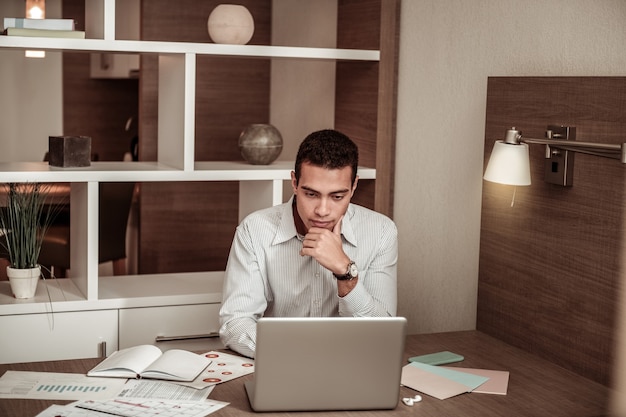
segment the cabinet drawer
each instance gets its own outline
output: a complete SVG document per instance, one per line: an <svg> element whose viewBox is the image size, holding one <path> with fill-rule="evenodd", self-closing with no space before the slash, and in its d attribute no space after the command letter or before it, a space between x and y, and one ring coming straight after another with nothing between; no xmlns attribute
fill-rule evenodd
<svg viewBox="0 0 626 417"><path fill-rule="evenodd" d="M106 347L109 354L117 349L117 310L99 310L91 311L0 316L0 327L2 334L0 338L0 363L26 362L100 357L102 342L106 342Z"/></svg>
<svg viewBox="0 0 626 417"><path fill-rule="evenodd" d="M142 344L153 344L165 351L174 348L195 351L206 351L223 348L218 336L219 326L219 312L220 304L200 304L196 305L190 305L155 307L123 309L119 313L119 349ZM192 337L212 335L214 337ZM158 341L157 337L166 340Z"/></svg>

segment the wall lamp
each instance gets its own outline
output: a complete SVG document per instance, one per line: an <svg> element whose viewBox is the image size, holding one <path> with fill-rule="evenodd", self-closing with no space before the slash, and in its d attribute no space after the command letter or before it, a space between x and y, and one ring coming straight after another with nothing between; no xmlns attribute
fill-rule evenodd
<svg viewBox="0 0 626 417"><path fill-rule="evenodd" d="M550 125L547 129L545 139L523 138L522 133L514 127L506 131L505 139L496 141L483 178L489 181L508 185L525 186L531 184L528 144L538 144L545 145L545 175L544 180L549 183L565 186L571 186L573 182L574 153L577 152L597 156L617 159L622 163L626 163L626 144L610 144L575 141L576 127Z"/></svg>

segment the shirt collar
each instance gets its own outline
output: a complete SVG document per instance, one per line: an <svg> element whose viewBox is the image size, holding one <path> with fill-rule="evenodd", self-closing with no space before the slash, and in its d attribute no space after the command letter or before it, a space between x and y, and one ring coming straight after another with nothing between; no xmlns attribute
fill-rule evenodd
<svg viewBox="0 0 626 417"><path fill-rule="evenodd" d="M292 208L294 198L293 194L288 202L282 205L282 210L278 227L273 243L275 245L283 243L293 238L298 238L297 231L294 222ZM352 204L350 204L342 221L342 228L341 232L346 241L350 243L354 246L357 246L357 240L352 225L351 220L354 215L354 209Z"/></svg>
<svg viewBox="0 0 626 417"><path fill-rule="evenodd" d="M356 247L358 242L355 234L353 226L351 221L355 214L354 210L354 206L350 203L346 212L342 220L342 228L341 232L346 241Z"/></svg>
<svg viewBox="0 0 626 417"><path fill-rule="evenodd" d="M282 205L282 211L280 217L280 221L273 243L275 245L280 244L289 240L295 237L297 238L297 233L293 217L292 207L294 196L292 195L288 202Z"/></svg>

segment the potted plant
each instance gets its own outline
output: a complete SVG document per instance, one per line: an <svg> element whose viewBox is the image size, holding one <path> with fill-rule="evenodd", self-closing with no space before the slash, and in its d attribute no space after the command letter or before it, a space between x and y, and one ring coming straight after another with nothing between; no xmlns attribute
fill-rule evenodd
<svg viewBox="0 0 626 417"><path fill-rule="evenodd" d="M5 202L0 207L0 242L4 250L4 255L9 261L7 272L13 294L17 298L30 298L34 296L39 278L42 274L38 259L42 243L43 237L59 211L60 205L49 202L49 195L52 185L37 183L10 183L5 185Z"/></svg>

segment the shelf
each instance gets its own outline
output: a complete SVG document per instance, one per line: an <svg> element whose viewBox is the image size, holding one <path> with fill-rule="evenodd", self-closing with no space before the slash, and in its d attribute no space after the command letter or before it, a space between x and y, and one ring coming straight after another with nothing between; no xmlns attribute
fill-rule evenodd
<svg viewBox="0 0 626 417"><path fill-rule="evenodd" d="M252 165L245 162L231 162L209 161L207 162L196 162L194 174L202 177L202 180L209 180L203 175L209 175L216 180L228 180L232 177L233 180L249 181L262 180L291 180L291 172L294 168L294 161L276 161L269 165ZM358 167L358 174L361 179L376 179L376 171L374 168Z"/></svg>
<svg viewBox="0 0 626 417"><path fill-rule="evenodd" d="M99 299L91 301L86 299L70 278L39 281L35 298L22 300L16 299L12 296L8 280L0 282L0 316L7 315L114 309L170 306L194 304L221 303L223 271L213 271L209 272L158 274L99 277Z"/></svg>
<svg viewBox="0 0 626 417"><path fill-rule="evenodd" d="M47 313L53 311L62 311L65 309L56 309L63 304L67 307L76 305L76 303L84 303L85 299L78 288L74 284L71 279L58 279L41 281L37 285L37 291L34 298L30 299L17 299L13 297L8 281L0 281L0 316L5 315L37 313ZM48 299L48 290L50 297ZM52 299L52 304L49 303Z"/></svg>
<svg viewBox="0 0 626 417"><path fill-rule="evenodd" d="M168 312L183 306L210 307L213 314L205 320L216 322L222 297L223 271L116 276L100 276L98 267L99 223L99 182L185 182L236 181L239 189L238 221L254 211L283 203L286 199L283 195L294 168L294 161L276 161L269 165L251 165L244 161L197 161L196 145L197 70L199 57L220 57L243 58L232 65L249 64L245 59L278 60L303 60L314 67L318 61L345 61L364 62L367 72L374 73L380 63L384 67L379 50L368 50L260 45L228 45L212 43L200 36L196 42L116 40L116 0L85 0L91 11L86 16L87 39L0 36L0 50L12 59L21 59L23 50L42 50L56 52L131 54L146 54L158 59L156 87L158 122L156 126L157 162L92 162L90 167L72 168L51 167L47 162L0 163L0 174L3 183L22 182L71 183L70 203L72 211L70 229L72 245L70 278L40 281L35 298L27 300L17 300L12 296L8 281L0 281L0 319L13 334L20 335L25 324L54 324L54 314L59 313L57 324L79 322L98 336L81 338L86 349L78 349L74 341L66 343L67 337L57 330L38 336L37 346L57 343L56 349L65 357L94 349L106 341L108 350L117 349L121 312L147 314L147 310L129 310L166 307ZM373 91L392 91L382 75L368 81ZM361 180L376 180L377 168L359 166L358 175ZM376 158L364 158L368 164L381 165ZM379 168L378 173L387 179L389 171ZM39 358L36 352L26 356L26 361ZM171 314L179 322L183 325L186 318ZM370 129L370 133L382 134L379 130ZM359 110L351 100L348 106ZM382 112L379 98L378 112Z"/></svg>
<svg viewBox="0 0 626 417"><path fill-rule="evenodd" d="M39 50L58 51L125 53L183 54L209 55L248 58L283 58L337 60L380 61L380 52L376 50L365 50L301 47L252 45L231 45L207 43L145 41L85 39L28 37L8 36L0 36L0 48L14 48L18 49L35 48Z"/></svg>
<svg viewBox="0 0 626 417"><path fill-rule="evenodd" d="M129 308L155 306L210 303L221 303L222 289L224 271L211 271L209 272L181 273L118 276L106 277L101 277L99 281L99 303L112 305L116 308Z"/></svg>
<svg viewBox="0 0 626 417"><path fill-rule="evenodd" d="M0 171L3 183L14 182L127 182L192 181L257 181L290 180L290 174L294 166L294 161L277 161L269 165L252 165L245 162L235 161L208 161L194 163L194 170L185 170L177 169L162 163L154 162L92 162L90 167L72 168L64 168L50 167L47 162L0 163ZM374 168L360 167L358 172L360 179L376 179L376 172Z"/></svg>

